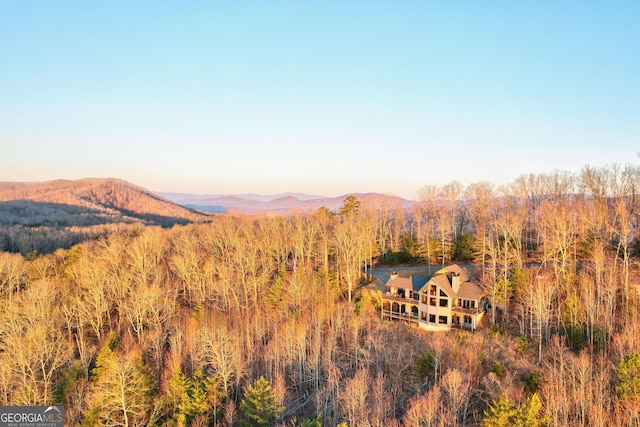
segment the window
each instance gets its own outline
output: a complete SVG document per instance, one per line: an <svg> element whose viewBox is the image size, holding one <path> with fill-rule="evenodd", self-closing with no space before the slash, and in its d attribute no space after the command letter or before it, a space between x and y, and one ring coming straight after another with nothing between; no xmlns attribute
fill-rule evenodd
<svg viewBox="0 0 640 427"><path fill-rule="evenodd" d="M436 294L436 287L435 285L431 285L430 288L430 295L435 296Z"/></svg>
<svg viewBox="0 0 640 427"><path fill-rule="evenodd" d="M440 290L440 292L439 292L441 297L448 297L448 296L444 291Z"/></svg>
<svg viewBox="0 0 640 427"><path fill-rule="evenodd" d="M448 299L444 298L441 298L439 301L439 306L442 307L448 307Z"/></svg>
<svg viewBox="0 0 640 427"><path fill-rule="evenodd" d="M430 314L429 317L429 322L432 323L436 323L436 316L434 314Z"/></svg>
<svg viewBox="0 0 640 427"><path fill-rule="evenodd" d="M439 316L438 319L438 323L446 325L448 323L448 319L447 316Z"/></svg>
<svg viewBox="0 0 640 427"><path fill-rule="evenodd" d="M421 320L426 321L427 319L427 313L425 312L421 312Z"/></svg>
<svg viewBox="0 0 640 427"><path fill-rule="evenodd" d="M468 309L472 309L476 308L476 301L474 300L462 300L462 304L463 308Z"/></svg>
<svg viewBox="0 0 640 427"><path fill-rule="evenodd" d="M429 305L434 306L436 306L436 298L430 298L429 303Z"/></svg>
<svg viewBox="0 0 640 427"><path fill-rule="evenodd" d="M427 304L427 297L426 295L422 295L422 302L423 304Z"/></svg>

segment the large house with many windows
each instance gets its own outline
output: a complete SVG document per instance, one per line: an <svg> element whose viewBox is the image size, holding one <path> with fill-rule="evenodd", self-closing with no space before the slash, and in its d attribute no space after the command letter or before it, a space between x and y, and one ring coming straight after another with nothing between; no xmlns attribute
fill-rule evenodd
<svg viewBox="0 0 640 427"><path fill-rule="evenodd" d="M411 275L407 277L402 277L396 272L386 275L378 275L379 279L384 283L385 289L382 295L382 318L393 319L405 320L416 324L420 327L429 330L448 330L452 328L475 330L478 326L486 308L486 294L480 285L471 281L467 272L459 266L454 264L440 269L430 276L418 275Z"/></svg>

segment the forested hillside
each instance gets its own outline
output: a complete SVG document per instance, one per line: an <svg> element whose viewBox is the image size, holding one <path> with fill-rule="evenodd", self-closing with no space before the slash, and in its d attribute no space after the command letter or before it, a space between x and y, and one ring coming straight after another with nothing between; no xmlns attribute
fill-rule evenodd
<svg viewBox="0 0 640 427"><path fill-rule="evenodd" d="M527 175L500 189L488 182L423 187L420 203L410 210L378 208L348 197L336 214L322 208L312 213L283 216L219 215L210 222L167 227L127 225L100 238L43 256L25 258L18 254L0 253L0 405L64 404L67 425L194 426L214 425L359 426L640 426L640 342L638 278L638 200L640 169L628 165L603 168L584 168L580 174ZM482 281L493 302L485 328L475 332L428 333L402 323L380 320L379 295L368 286L367 268L381 258L397 261L400 253L413 262L443 264L455 259L479 265Z"/></svg>
<svg viewBox="0 0 640 427"><path fill-rule="evenodd" d="M60 180L41 183L0 183L0 249L25 254L35 251L39 253L51 253L57 248L68 248L75 244L85 240L107 235L109 231L118 229L120 225L138 222L147 225L171 226L175 224L185 224L205 218L207 213L187 209L160 197L142 188L118 179L85 179L76 181Z"/></svg>

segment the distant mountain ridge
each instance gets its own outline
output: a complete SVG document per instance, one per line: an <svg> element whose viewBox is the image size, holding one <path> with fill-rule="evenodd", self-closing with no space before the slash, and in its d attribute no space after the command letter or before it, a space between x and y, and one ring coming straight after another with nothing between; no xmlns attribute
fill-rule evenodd
<svg viewBox="0 0 640 427"><path fill-rule="evenodd" d="M415 202L400 197L375 193L350 193L335 197L329 197L310 195L299 193L287 193L270 196L263 196L251 194L247 195L199 195L179 193L166 193L160 192L159 194L175 202L192 208L217 212L268 213L283 213L295 211L312 211L322 207L326 207L331 210L337 210L342 205L345 198L351 195L355 196L364 203L369 205L408 208L412 206Z"/></svg>
<svg viewBox="0 0 640 427"><path fill-rule="evenodd" d="M77 180L60 180L30 183L18 182L0 182L0 222L7 224L24 224L35 225L42 223L53 225L94 225L102 223L127 222L140 221L146 223L167 226L177 223L186 223L203 218L206 214L177 204L143 188L119 179L107 178L88 178Z"/></svg>
<svg viewBox="0 0 640 427"><path fill-rule="evenodd" d="M270 195L266 195L253 193L233 194L196 194L188 193L166 192L158 191L156 194L180 204L185 203L194 203L199 200L216 198L233 197L246 200L252 200L266 202L285 197L293 197L299 200L304 201L316 199L326 198L325 196L294 192L289 192Z"/></svg>

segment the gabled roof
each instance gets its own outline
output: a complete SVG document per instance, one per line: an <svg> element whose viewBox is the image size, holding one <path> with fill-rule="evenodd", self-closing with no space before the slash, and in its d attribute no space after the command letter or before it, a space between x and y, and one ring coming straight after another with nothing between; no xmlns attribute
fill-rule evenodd
<svg viewBox="0 0 640 427"><path fill-rule="evenodd" d="M477 284L471 282L466 270L455 264L453 264L436 271L426 284L421 288L421 292L428 293L429 289L423 289L426 285L435 284L450 297L479 300L482 296L484 290ZM460 277L460 287L457 293L452 289L451 275L456 275Z"/></svg>
<svg viewBox="0 0 640 427"><path fill-rule="evenodd" d="M430 278L432 279L427 282L427 286L428 285L433 282L435 284L442 290L450 297L454 297L455 295L448 278L445 274L438 274ZM427 293L428 289L423 292Z"/></svg>
<svg viewBox="0 0 640 427"><path fill-rule="evenodd" d="M463 282L461 285L459 290L456 295L457 298L480 300L483 293L483 289L478 285L474 283L468 282Z"/></svg>
<svg viewBox="0 0 640 427"><path fill-rule="evenodd" d="M434 276L442 275L446 275L454 273L460 276L462 282L466 282L470 280L469 276L465 269L456 264L452 264L441 269L435 272Z"/></svg>
<svg viewBox="0 0 640 427"><path fill-rule="evenodd" d="M392 286L401 289L409 289L414 291L419 292L428 280L430 276L412 275L410 277L390 276L385 274L383 277L378 276L385 284L387 286Z"/></svg>
<svg viewBox="0 0 640 427"><path fill-rule="evenodd" d="M386 271L382 271L374 272L375 282L380 284L377 286L382 286L381 290L384 290L384 286L391 286L400 289L405 289L412 290L416 292L428 293L429 289L424 287L430 284L435 284L450 297L479 300L483 294L483 288L477 284L470 281L470 277L465 269L455 264L453 264L436 271L432 276L420 275L411 275L408 277L401 277L396 274L391 274ZM457 293L454 292L452 286L452 275L459 276L461 284Z"/></svg>
<svg viewBox="0 0 640 427"><path fill-rule="evenodd" d="M386 281L386 286L392 286L396 288L403 289L413 289L413 285L412 282L411 277L405 278L407 277L391 276L387 282Z"/></svg>
<svg viewBox="0 0 640 427"><path fill-rule="evenodd" d="M417 292L419 292L424 286L427 283L431 276L430 276L415 275L411 277L413 281L413 290Z"/></svg>
<svg viewBox="0 0 640 427"><path fill-rule="evenodd" d="M453 264L446 267L447 270L452 273L455 273L461 277L461 282L466 282L470 281L470 278L465 269L456 264Z"/></svg>

